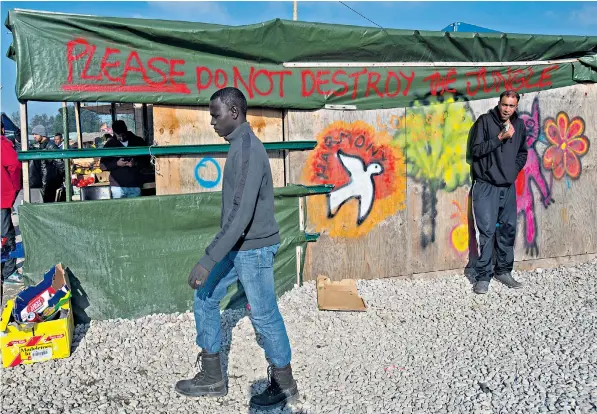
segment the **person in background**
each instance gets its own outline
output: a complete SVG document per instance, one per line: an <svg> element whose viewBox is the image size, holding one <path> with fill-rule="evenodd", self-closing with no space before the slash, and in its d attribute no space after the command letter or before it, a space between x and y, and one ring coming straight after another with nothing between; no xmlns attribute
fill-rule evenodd
<svg viewBox="0 0 597 414"><path fill-rule="evenodd" d="M36 143L36 148L42 150L56 150L57 148L53 141L50 141L47 137L46 128L42 125L38 125L33 128L32 132L34 139Z"/></svg>
<svg viewBox="0 0 597 414"><path fill-rule="evenodd" d="M54 137L54 142L57 148L61 150L64 149L64 142L63 137L61 133L56 133Z"/></svg>
<svg viewBox="0 0 597 414"><path fill-rule="evenodd" d="M63 185L64 179L64 173L59 173L64 171L64 163L60 160L55 160L49 159L47 160L34 160L30 162L30 188L40 188L44 203L54 202L56 198L56 191ZM55 143L47 138L45 126L38 125L33 128L32 133L36 142L35 149L44 150L57 150Z"/></svg>
<svg viewBox="0 0 597 414"><path fill-rule="evenodd" d="M65 185L65 163L63 159L56 159L54 161L58 170L58 173L61 178L61 186L64 190ZM54 137L54 143L59 150L64 150L64 141L63 137L61 133L56 133ZM61 202L66 200L64 196L64 200L62 200L62 196L64 195L64 191L61 194Z"/></svg>
<svg viewBox="0 0 597 414"><path fill-rule="evenodd" d="M107 142L114 137L111 134L107 133L105 133L100 139L100 140L97 146L99 148L104 147L106 142Z"/></svg>
<svg viewBox="0 0 597 414"><path fill-rule="evenodd" d="M473 181L472 192L472 206L478 257L475 265L476 281L474 292L478 294L487 293L494 272L493 265L494 245L497 251L494 278L510 288L521 288L522 284L514 279L511 274L514 261L514 246L516 234L517 218L516 191L514 182L527 160L528 149L526 143L526 127L523 120L516 113L520 97L518 93L512 90L501 93L497 106L480 116L471 129L471 143L470 152L472 156Z"/></svg>
<svg viewBox="0 0 597 414"><path fill-rule="evenodd" d="M110 187L112 198L126 198L137 197L141 195L141 188L143 181L141 170L149 166L150 156L132 157L128 157L102 157L100 161L100 166L102 170L110 172ZM116 148L148 146L145 140L129 131L123 120L117 120L112 125L114 137L109 139L104 145L104 148Z"/></svg>
<svg viewBox="0 0 597 414"><path fill-rule="evenodd" d="M4 134L4 126L2 123L1 144L1 159L2 169L0 178L1 196L1 236L3 240L6 239L6 243L2 243L2 258L8 256L10 252L16 248L16 234L14 226L12 222L12 208L18 193L22 188L21 164L18 160L17 154L12 143ZM10 258L2 263L2 279L3 283L12 284L23 284L23 277L17 272L16 259Z"/></svg>
<svg viewBox="0 0 597 414"><path fill-rule="evenodd" d="M197 332L196 343L201 350L197 359L202 369L191 379L179 380L174 387L179 394L192 397L227 395L227 388L221 366L220 301L226 296L229 286L241 281L251 309L251 320L263 340L266 359L270 362L268 373L269 385L262 393L252 396L250 406L259 409L268 409L282 406L298 395L298 386L293 377L291 365L291 349L285 325L277 304L274 286L274 267L275 257L280 245L279 227L274 214L274 197L273 182L269 159L263 144L255 135L246 119L247 101L242 92L236 88L229 87L218 90L211 98L209 106L212 125L216 133L230 143L225 165L222 190L221 229L192 270L188 279L189 284L195 291L194 312Z"/></svg>

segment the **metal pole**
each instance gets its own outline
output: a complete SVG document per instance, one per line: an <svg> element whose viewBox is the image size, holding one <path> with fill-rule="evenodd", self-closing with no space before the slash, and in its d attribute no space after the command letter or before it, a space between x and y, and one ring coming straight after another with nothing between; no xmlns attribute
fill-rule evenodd
<svg viewBox="0 0 597 414"><path fill-rule="evenodd" d="M352 67L357 68L380 67L483 67L507 67L540 66L569 63L574 63L580 60L572 57L571 59L563 59L539 61L499 62L405 62L284 62L282 67L291 68L341 68Z"/></svg>
<svg viewBox="0 0 597 414"><path fill-rule="evenodd" d="M22 151L28 151L28 144L27 105L26 101L20 104L20 115L21 137L21 147ZM31 199L29 179L29 162L24 160L22 165L23 181L23 196L25 202L30 203Z"/></svg>
<svg viewBox="0 0 597 414"><path fill-rule="evenodd" d="M298 1L294 0L296 1L293 1L293 20L296 21L298 20Z"/></svg>
<svg viewBox="0 0 597 414"><path fill-rule="evenodd" d="M80 109L80 102L76 102L75 105L75 118L76 122L77 140L78 146L79 148L83 148L82 132L81 128Z"/></svg>
<svg viewBox="0 0 597 414"><path fill-rule="evenodd" d="M72 191L70 167L70 159L63 159L65 168L65 182L66 202L72 202ZM64 147L64 151L69 149L69 140L68 117L67 102L62 102L63 114L63 129L64 139L63 143Z"/></svg>

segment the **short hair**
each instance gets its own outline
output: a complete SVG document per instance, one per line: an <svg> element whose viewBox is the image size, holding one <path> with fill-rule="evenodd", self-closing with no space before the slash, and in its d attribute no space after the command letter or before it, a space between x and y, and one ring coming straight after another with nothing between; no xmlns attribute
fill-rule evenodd
<svg viewBox="0 0 597 414"><path fill-rule="evenodd" d="M61 132L60 134L59 132L55 134L55 137L60 137L62 140L63 136Z"/></svg>
<svg viewBox="0 0 597 414"><path fill-rule="evenodd" d="M502 98L505 97L516 98L517 102L521 101L520 100L520 96L517 91L512 90L508 90L501 93L499 98L499 102L501 102Z"/></svg>
<svg viewBox="0 0 597 414"><path fill-rule="evenodd" d="M125 122L122 120L117 120L113 122L112 127L113 132L117 134L122 134L127 133L128 129Z"/></svg>
<svg viewBox="0 0 597 414"><path fill-rule="evenodd" d="M210 101L216 100L218 98L225 104L229 107L236 106L240 111L244 115L246 115L248 106L247 101L243 93L239 89L232 87L225 87L217 91L211 96Z"/></svg>

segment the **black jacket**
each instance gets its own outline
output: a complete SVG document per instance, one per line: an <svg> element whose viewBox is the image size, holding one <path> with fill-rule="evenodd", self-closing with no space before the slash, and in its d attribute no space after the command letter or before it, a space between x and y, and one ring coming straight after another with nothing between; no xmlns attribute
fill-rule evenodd
<svg viewBox="0 0 597 414"><path fill-rule="evenodd" d="M64 164L58 160L32 160L30 163L30 188L41 188L43 194L47 187L54 191L54 187L59 186L64 178ZM56 150L57 148L53 142L48 139L40 144L34 149L45 150ZM63 168L59 168L61 164Z"/></svg>
<svg viewBox="0 0 597 414"><path fill-rule="evenodd" d="M526 128L523 120L514 113L510 120L515 130L513 137L504 141L500 141L498 136L503 126L497 106L478 118L471 130L470 154L472 158L472 170L473 180L481 180L497 186L509 186L514 183L520 170L524 167L527 159Z"/></svg>
<svg viewBox="0 0 597 414"><path fill-rule="evenodd" d="M135 167L121 167L117 166L117 162L120 157L102 157L100 161L101 170L110 171L110 185L120 187L141 187L143 183L143 177L141 173L142 169L149 167L150 156L129 157L123 156L125 160L135 159L136 163ZM129 131L127 131L128 137L128 147L133 147L148 146L145 140ZM104 148L122 148L125 146L116 138L111 138L104 144Z"/></svg>

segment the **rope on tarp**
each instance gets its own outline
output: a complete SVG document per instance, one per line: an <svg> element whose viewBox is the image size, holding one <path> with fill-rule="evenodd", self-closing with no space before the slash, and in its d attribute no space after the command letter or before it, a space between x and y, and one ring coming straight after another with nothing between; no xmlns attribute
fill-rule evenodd
<svg viewBox="0 0 597 414"><path fill-rule="evenodd" d="M160 176L162 176L162 175L159 171L159 166L156 162L156 157L153 153L152 155L151 147L152 148L157 146L155 142L149 147L150 162L154 169L155 173L156 174Z"/></svg>

